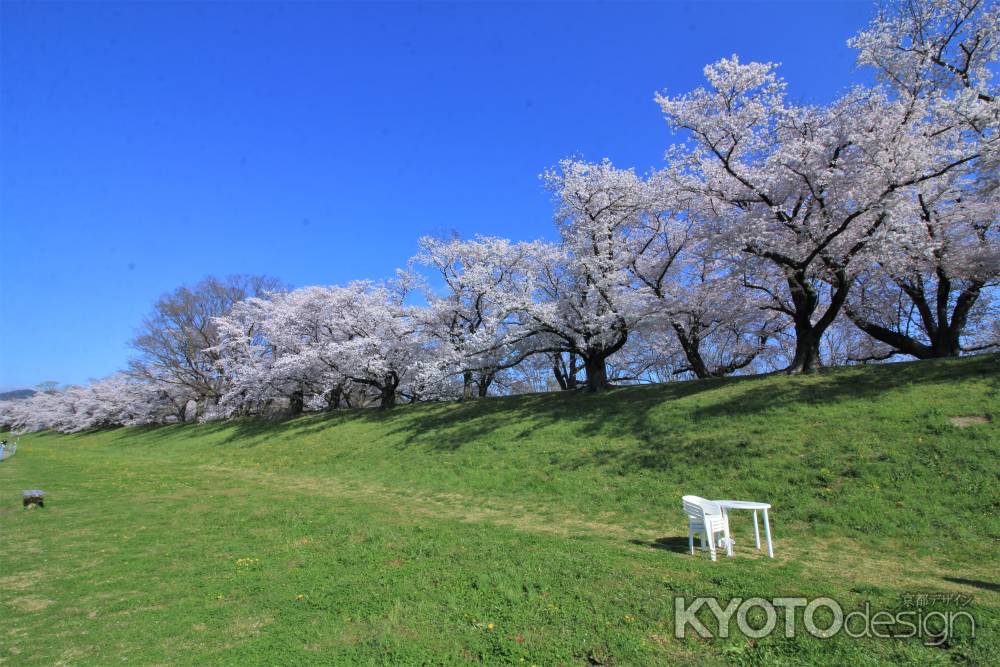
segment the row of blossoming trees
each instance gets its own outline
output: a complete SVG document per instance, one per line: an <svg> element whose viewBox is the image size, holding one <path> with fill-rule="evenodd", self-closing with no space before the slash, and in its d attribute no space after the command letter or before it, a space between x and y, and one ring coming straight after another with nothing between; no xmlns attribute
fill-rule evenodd
<svg viewBox="0 0 1000 667"><path fill-rule="evenodd" d="M829 105L792 105L774 65L725 59L705 67L706 86L684 95L655 97L669 125L684 142L669 148L664 169L644 175L603 163L567 159L542 176L555 198L559 242L515 242L502 238L419 239L419 252L393 280L288 290L265 278L212 279L162 298L134 344L139 352L128 372L85 386L45 392L3 405L0 420L21 429L51 428L69 431L99 426L266 413L278 404L285 412L465 397L580 385L596 391L610 384L776 370L807 373L822 364L885 359L898 355L926 359L997 347L1000 338L999 313L991 301L1000 277L1000 145L1000 100L991 76L1000 48L1000 6L975 0L933 0L889 6L851 41L862 64L878 70L880 84L856 87Z"/></svg>

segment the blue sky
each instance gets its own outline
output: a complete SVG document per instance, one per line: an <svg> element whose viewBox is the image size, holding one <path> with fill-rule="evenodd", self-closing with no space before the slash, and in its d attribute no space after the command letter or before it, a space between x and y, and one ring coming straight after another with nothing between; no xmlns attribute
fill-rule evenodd
<svg viewBox="0 0 1000 667"><path fill-rule="evenodd" d="M209 274L266 273L298 286L389 276L412 255L419 235L452 231L525 239L551 236L551 205L537 174L563 157L574 154L642 169L658 166L671 138L652 99L655 90L681 93L700 84L704 64L737 52L743 60L779 60L793 98L823 103L869 74L858 70L844 41L868 21L872 2L446 4L221 3L1 4L0 13L0 390L34 385L46 379L75 384L124 367L132 330L160 294Z"/></svg>

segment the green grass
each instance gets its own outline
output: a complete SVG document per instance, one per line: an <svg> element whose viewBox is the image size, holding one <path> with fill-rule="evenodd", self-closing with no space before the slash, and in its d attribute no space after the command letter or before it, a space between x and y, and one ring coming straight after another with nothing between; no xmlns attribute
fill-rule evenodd
<svg viewBox="0 0 1000 667"><path fill-rule="evenodd" d="M817 376L715 380L613 390L606 395L542 395L309 416L281 423L254 420L186 426L124 428L70 436L43 433L22 437L17 456L0 464L0 664L346 664L350 663L669 664L686 663L985 664L1000 653L1000 356L832 370ZM899 608L904 593L958 593L971 596L977 638L964 631L939 648L917 640L786 637L673 638L674 596L831 596L847 607ZM746 515L733 515L737 557L712 563L705 554L686 554L686 523L679 507L682 493L767 500L773 504L776 560L758 557ZM48 492L45 510L22 511L19 490L38 487ZM978 417L980 423L954 425L953 417Z"/></svg>

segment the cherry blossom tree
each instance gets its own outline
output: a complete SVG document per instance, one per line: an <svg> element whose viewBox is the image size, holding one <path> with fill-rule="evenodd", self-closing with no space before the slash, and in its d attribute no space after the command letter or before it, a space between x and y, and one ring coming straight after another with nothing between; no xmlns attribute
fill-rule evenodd
<svg viewBox="0 0 1000 667"><path fill-rule="evenodd" d="M160 298L155 305L152 314L144 319L132 345L137 354L130 362L130 372L137 378L159 385L171 385L176 389L182 389L187 396L183 403L194 401L198 404L198 411L203 411L220 398L225 391L225 377L219 373L216 349L218 339L214 319L229 312L235 303L250 297L263 295L282 290L282 284L275 279L262 276L231 276L224 279L209 277L192 287L182 287ZM183 417L186 413L186 406L178 412Z"/></svg>
<svg viewBox="0 0 1000 667"><path fill-rule="evenodd" d="M627 240L628 228L644 209L645 190L642 179L630 171L616 169L609 161L591 164L576 160L563 160L557 169L547 171L542 177L556 199L556 220L561 239L559 244L535 243L530 272L532 300L522 306L521 332L530 338L532 348L535 352L554 354L570 353L582 360L588 390L596 391L608 387L607 359L626 344L630 331L645 315L644 299L632 287L629 271L632 255Z"/></svg>
<svg viewBox="0 0 1000 667"><path fill-rule="evenodd" d="M940 178L917 185L909 198L898 203L891 243L884 244L873 259L874 269L859 276L857 294L848 305L847 314L857 326L894 352L924 358L956 355L964 350L989 348L998 342L989 335L982 335L996 315L989 298L1000 274L1000 246L997 223L1000 212L1000 190L997 186L1000 102L992 71L1000 54L1000 4L975 0L937 0L918 2L897 2L884 7L868 27L849 42L859 50L859 64L873 66L900 98L919 102L932 117L937 133L963 132L962 138L978 150L977 158ZM970 332L975 341L965 346L961 338Z"/></svg>
<svg viewBox="0 0 1000 667"><path fill-rule="evenodd" d="M723 376L748 367L762 354L781 325L758 296L745 288L741 263L716 246L710 224L706 223L665 172L652 174L646 183L648 208L643 215L637 216L628 236L633 258L631 268L637 288L649 298L650 313L644 325L647 340L660 368L671 367L676 375L689 373L700 378ZM667 361L678 348L684 362ZM668 332L673 336L657 335L656 329Z"/></svg>
<svg viewBox="0 0 1000 667"><path fill-rule="evenodd" d="M657 94L657 100L671 128L688 133L688 142L670 150L675 188L697 197L698 210L711 213L718 226L716 233L732 242L732 251L746 254L762 266L754 272L776 278L772 283L747 283L747 287L769 298L771 308L790 317L795 333L795 350L787 372L810 372L819 364L819 339L840 313L852 284L857 256L887 228L894 207L907 197L909 188L943 176L978 158L978 146L957 128L937 126L926 105L913 98L891 97L880 89L857 88L828 106L792 106L785 102L785 84L777 77L773 63L742 63L734 55L704 68L709 86L675 98Z"/></svg>
<svg viewBox="0 0 1000 667"><path fill-rule="evenodd" d="M62 400L62 393L57 387L50 387L45 390L37 391L32 395L23 399L0 401L0 422L5 427L16 433L32 432L47 429L57 430L66 421L66 417L70 414L66 403Z"/></svg>
<svg viewBox="0 0 1000 667"><path fill-rule="evenodd" d="M744 287L743 276L737 268L717 260L693 255L687 259L683 274L672 286L661 317L665 318L675 335L685 361L674 365L675 374L689 373L697 378L722 377L750 368L774 353L774 340L784 328L783 319L767 309L766 300Z"/></svg>
<svg viewBox="0 0 1000 667"><path fill-rule="evenodd" d="M979 336L972 342L963 342L964 336L988 330L990 322L998 318L989 293L1000 284L1000 198L997 191L982 187L972 173L963 178L955 177L919 189L915 198L897 209L896 215L908 223L896 225L896 235L874 253L873 269L860 274L845 311L848 316L861 330L888 347L892 354L904 354L923 359L958 355L963 352L995 346L1000 340Z"/></svg>
<svg viewBox="0 0 1000 667"><path fill-rule="evenodd" d="M288 400L288 413L295 415L302 411L309 396L321 396L328 409L335 409L344 401L348 382L329 357L329 349L345 335L340 325L340 288L306 287L265 299L251 298L236 304L230 313L215 320L220 336L219 354L221 370L229 380L228 389L221 401L230 414L266 412L275 401Z"/></svg>
<svg viewBox="0 0 1000 667"><path fill-rule="evenodd" d="M231 382L222 402L232 410L261 411L268 403L282 397L288 398L292 414L302 411L308 395L322 396L330 408L336 407L349 394L357 394L357 387L366 387L376 391L382 408L392 407L404 380L415 379L417 364L423 349L414 309L403 304L405 289L368 282L355 282L343 287L307 287L267 299L253 298L236 305L231 313L215 320L222 343L211 351L219 355L221 371Z"/></svg>
<svg viewBox="0 0 1000 667"><path fill-rule="evenodd" d="M68 433L113 426L161 423L171 416L173 411L166 397L155 386L135 379L125 374L118 374L83 385L40 391L25 399L0 402L0 423L17 432L28 432L48 429Z"/></svg>
<svg viewBox="0 0 1000 667"><path fill-rule="evenodd" d="M499 372L516 362L519 350L512 344L513 309L524 301L527 284L524 273L533 245L492 237L478 237L470 241L424 237L419 240L420 251L410 262L411 266L424 267L433 270L432 282L441 284L441 291L434 290L428 281L423 281L428 306L420 312L421 328L433 344L427 355L433 352L436 363L426 363L424 375L432 382L435 375L441 378L457 374L462 378L462 398L485 397Z"/></svg>
<svg viewBox="0 0 1000 667"><path fill-rule="evenodd" d="M991 68L995 66L1000 49L1000 4L987 0L897 0L882 5L878 13L866 28L847 43L859 51L858 63L876 68L883 80L909 97L936 96L954 96L953 102L970 101L992 103L996 97ZM989 107L971 107L980 109L966 119L984 118L989 112Z"/></svg>
<svg viewBox="0 0 1000 667"><path fill-rule="evenodd" d="M1000 97L994 75L1000 53L1000 4L989 0L895 0L885 4L866 28L847 43L858 50L858 64L875 68L883 82L903 99L919 100L928 113L934 116L938 132L958 127L973 135L979 147L977 175L988 188L996 189L1000 184Z"/></svg>
<svg viewBox="0 0 1000 667"><path fill-rule="evenodd" d="M338 290L336 297L339 302L337 311L342 319L339 324L343 333L339 340L332 341L326 354L333 367L345 377L355 383L373 388L379 395L379 407L386 409L394 406L401 388L405 390L414 377L417 364L425 347L425 341L420 334L415 309L404 304L405 290L368 282L356 282Z"/></svg>

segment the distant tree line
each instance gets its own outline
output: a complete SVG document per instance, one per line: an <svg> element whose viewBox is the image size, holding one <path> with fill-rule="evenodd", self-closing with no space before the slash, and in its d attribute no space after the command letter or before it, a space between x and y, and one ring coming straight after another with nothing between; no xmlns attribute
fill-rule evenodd
<svg viewBox="0 0 1000 667"><path fill-rule="evenodd" d="M826 106L791 104L773 63L741 63L736 56L706 66L706 85L681 96L655 96L669 127L683 140L666 151L666 167L649 174L568 158L542 175L554 202L558 241L517 242L500 238L420 238L416 256L390 280L288 290L273 278L247 276L207 280L163 297L142 325L128 370L85 386L42 390L27 399L0 402L0 422L13 428L71 431L103 426L373 406L556 389L597 391L619 384L768 372L809 373L822 366L906 358L930 359L994 349L1000 345L1000 312L995 300L1000 274L1000 99L991 75L1000 51L1000 4L969 0L920 0L887 6L850 43L879 76L877 85L856 87Z"/></svg>

